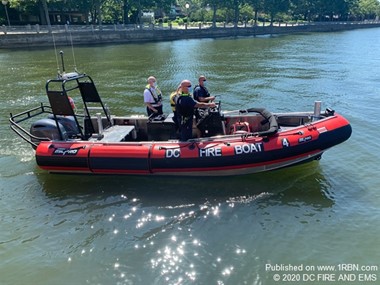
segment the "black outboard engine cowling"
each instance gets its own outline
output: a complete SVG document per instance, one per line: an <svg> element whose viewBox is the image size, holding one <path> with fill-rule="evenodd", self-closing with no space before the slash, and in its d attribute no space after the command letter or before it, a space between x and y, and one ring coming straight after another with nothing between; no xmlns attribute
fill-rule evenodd
<svg viewBox="0 0 380 285"><path fill-rule="evenodd" d="M35 122L31 125L30 132L33 136L41 138L48 138L52 140L61 140L60 133L58 130L56 122L54 120L47 118L43 119L41 119ZM63 141L68 139L68 135L65 129L62 124L58 123L58 125L61 131L63 137ZM38 144L41 141L32 138L32 141Z"/></svg>
<svg viewBox="0 0 380 285"><path fill-rule="evenodd" d="M70 138L78 136L78 135L80 132L73 116L56 116L58 123L62 125L66 132L68 137ZM54 121L54 115L49 115L48 118Z"/></svg>

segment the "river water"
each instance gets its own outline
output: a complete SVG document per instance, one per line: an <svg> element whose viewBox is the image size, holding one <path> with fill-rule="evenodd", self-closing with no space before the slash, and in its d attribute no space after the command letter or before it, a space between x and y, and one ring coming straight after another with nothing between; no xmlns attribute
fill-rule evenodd
<svg viewBox="0 0 380 285"><path fill-rule="evenodd" d="M333 33L321 33L270 37L187 40L157 43L84 47L74 46L74 57L71 48L64 47L67 72L74 68L91 75L114 115L145 113L141 96L148 75L155 75L165 95L165 111L170 111L168 97L182 79L191 79L194 85L198 75L206 74L211 94L218 96L224 110L251 107L264 107L274 112L312 110L314 100L322 100L323 108L330 107L348 118L353 126L353 135L348 141L326 152L321 160L295 167L266 173L236 177L208 178L171 178L107 176L51 175L37 168L33 150L12 133L8 126L8 116L47 101L44 91L45 80L56 75L57 64L54 48L34 50L0 50L1 114L0 147L0 284L273 284L286 283L295 284L380 284L380 198L378 116L379 104L380 28Z"/></svg>

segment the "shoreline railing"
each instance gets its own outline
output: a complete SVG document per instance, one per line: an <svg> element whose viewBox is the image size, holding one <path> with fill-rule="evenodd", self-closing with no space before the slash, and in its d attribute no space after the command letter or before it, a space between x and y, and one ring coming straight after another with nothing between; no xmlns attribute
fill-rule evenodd
<svg viewBox="0 0 380 285"><path fill-rule="evenodd" d="M367 21L355 21L333 22L292 22L286 23L282 22L278 23L278 22L272 24L268 22L259 23L255 25L252 21L248 22L240 23L237 25L230 23L217 23L215 27L213 27L212 23L186 23L182 25L172 24L144 24L140 25L132 24L128 25L124 24L102 25L72 25L68 24L60 25L53 25L49 26L36 24L37 25L13 26L6 26L4 25L0 26L0 35L15 34L31 34L50 33L81 32L123 31L140 30L170 30L174 29L178 30L197 29L212 29L210 28L218 29L245 28L276 27L312 26L339 25L372 25L370 24L378 25L380 21L373 20L373 21L365 20Z"/></svg>

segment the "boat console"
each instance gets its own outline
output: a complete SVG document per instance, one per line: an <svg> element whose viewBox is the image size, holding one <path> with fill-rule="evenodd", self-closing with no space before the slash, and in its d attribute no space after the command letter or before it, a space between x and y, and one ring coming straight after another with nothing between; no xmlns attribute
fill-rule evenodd
<svg viewBox="0 0 380 285"><path fill-rule="evenodd" d="M202 137L208 137L220 135L225 135L226 133L223 115L221 114L220 101L215 108L201 109L196 109L197 127L200 131Z"/></svg>

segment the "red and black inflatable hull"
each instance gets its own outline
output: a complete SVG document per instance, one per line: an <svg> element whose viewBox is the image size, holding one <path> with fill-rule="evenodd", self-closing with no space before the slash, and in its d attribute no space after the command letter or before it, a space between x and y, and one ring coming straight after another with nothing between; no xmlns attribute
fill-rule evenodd
<svg viewBox="0 0 380 285"><path fill-rule="evenodd" d="M223 136L209 140L203 140L192 142L167 141L163 142L128 142L112 143L81 141L72 142L60 141L41 142L37 148L36 153L37 164L43 169L56 173L120 174L149 175L203 175L208 176L245 174L271 170L289 166L319 158L325 150L346 140L350 137L352 130L348 121L340 115L336 114L322 120L287 130L282 130L273 135L265 137L245 136Z"/></svg>

